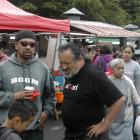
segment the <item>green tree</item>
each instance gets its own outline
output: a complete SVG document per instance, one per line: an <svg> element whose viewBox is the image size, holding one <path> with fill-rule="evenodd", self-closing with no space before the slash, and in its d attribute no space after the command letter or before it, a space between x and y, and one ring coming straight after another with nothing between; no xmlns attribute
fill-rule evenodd
<svg viewBox="0 0 140 140"><path fill-rule="evenodd" d="M65 8L63 3L61 2L60 2L52 1L54 2L50 1L52 2L48 1L47 2L43 2L41 6L41 10L39 11L41 11L41 15L44 16L54 18L64 18L63 12Z"/></svg>
<svg viewBox="0 0 140 140"><path fill-rule="evenodd" d="M101 20L106 20L102 17L104 16L101 16L100 11L103 7L103 6L100 0L72 0L71 3L72 5L84 13L86 18L90 20L96 20L94 19Z"/></svg>
<svg viewBox="0 0 140 140"><path fill-rule="evenodd" d="M33 13L37 12L38 9L36 5L29 2L25 2L25 3L18 7L25 10L26 11L28 11Z"/></svg>
<svg viewBox="0 0 140 140"><path fill-rule="evenodd" d="M125 25L129 20L127 19L128 13L120 7L120 3L119 0L115 0L109 1L110 0L106 1L108 0L104 1L103 2L103 6L104 4L103 10L101 12L102 16L106 19L106 21L112 24L123 25Z"/></svg>
<svg viewBox="0 0 140 140"><path fill-rule="evenodd" d="M46 17L51 18L58 18L56 19L62 18L60 19L65 18L63 14L66 11L74 7L76 8L85 14L86 15L82 18L85 20L100 21L118 25L122 25L122 26L129 23L133 23L139 25L140 25L140 15L139 17L140 9L140 0L11 0L9 1L27 11Z"/></svg>
<svg viewBox="0 0 140 140"><path fill-rule="evenodd" d="M12 4L13 3L24 10L27 11L34 13L38 15L45 16L43 17L56 18L65 18L63 14L64 11L68 9L67 8L69 5L69 1L67 0L50 0L52 1L48 0L11 0Z"/></svg>
<svg viewBox="0 0 140 140"><path fill-rule="evenodd" d="M83 9L87 12L85 14L87 15L88 14L87 18L92 20L96 20L110 23L119 25L123 25L128 22L127 17L127 12L126 12L121 8L119 4L119 0L89 0L72 0L72 5L75 5L73 6L80 8L78 9Z"/></svg>
<svg viewBox="0 0 140 140"><path fill-rule="evenodd" d="M130 23L131 23L135 24L140 25L140 15L139 17L140 9L140 0L120 0L120 6L128 13L128 17L126 18L130 19Z"/></svg>

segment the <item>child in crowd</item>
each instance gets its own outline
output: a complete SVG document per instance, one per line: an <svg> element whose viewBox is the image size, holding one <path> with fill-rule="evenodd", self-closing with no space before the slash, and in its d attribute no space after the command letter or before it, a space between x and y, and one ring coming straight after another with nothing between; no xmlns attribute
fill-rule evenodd
<svg viewBox="0 0 140 140"><path fill-rule="evenodd" d="M31 100L23 99L17 99L19 100L15 100L9 109L8 116L8 117L5 121L0 127L0 140L21 140L20 136L17 134L23 131L32 121L33 120L35 115L37 112L36 106L35 105Z"/></svg>

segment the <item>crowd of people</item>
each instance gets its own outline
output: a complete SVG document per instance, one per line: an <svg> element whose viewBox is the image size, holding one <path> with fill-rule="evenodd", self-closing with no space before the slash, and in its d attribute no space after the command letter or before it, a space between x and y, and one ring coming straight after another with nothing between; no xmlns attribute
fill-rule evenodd
<svg viewBox="0 0 140 140"><path fill-rule="evenodd" d="M60 64L60 69L63 74L65 83L64 82L63 89L64 99L61 108L61 115L65 129L65 135L63 140L130 140L139 139L139 137L134 135L133 128L135 119L140 113L140 65L132 59L135 52L134 48L130 46L125 46L121 55L117 59L117 55L113 55L111 48L108 44L98 44L94 49L94 52L92 46L85 51L78 43L70 42L69 43L59 46L58 51L58 56ZM37 41L35 33L29 30L18 31L15 37L15 52L9 57L3 53L4 45L0 45L2 53L0 53L1 62L0 67L0 125L0 140L9 140L43 140L44 128L49 117L54 116L56 112L56 102L54 80L50 70L46 64L38 59L38 55L36 51L36 41Z"/></svg>

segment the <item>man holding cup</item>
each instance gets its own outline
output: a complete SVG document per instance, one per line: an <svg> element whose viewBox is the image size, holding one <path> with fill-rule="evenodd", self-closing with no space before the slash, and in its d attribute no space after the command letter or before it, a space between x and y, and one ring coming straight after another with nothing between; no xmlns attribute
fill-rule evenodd
<svg viewBox="0 0 140 140"><path fill-rule="evenodd" d="M33 121L21 135L22 139L25 140L43 140L43 127L47 119L53 112L53 110L55 106L55 97L52 77L50 73L49 69L46 64L43 63L38 60L38 56L36 52L35 53L36 47L36 38L35 33L29 30L22 30L24 31L19 31L16 35L15 39L16 43L15 44L15 48L16 52L15 53L11 55L10 59L6 61L0 65L0 115L1 113L0 121L0 125L7 117L8 109L12 102L17 99L27 99L31 100L36 104L38 111L37 115Z"/></svg>

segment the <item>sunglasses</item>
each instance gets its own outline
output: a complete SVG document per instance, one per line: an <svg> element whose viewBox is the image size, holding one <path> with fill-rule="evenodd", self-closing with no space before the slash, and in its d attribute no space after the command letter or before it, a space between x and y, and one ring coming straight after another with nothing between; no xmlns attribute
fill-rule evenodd
<svg viewBox="0 0 140 140"><path fill-rule="evenodd" d="M23 46L21 47L27 47L28 45L32 48L34 48L36 44L35 42L31 42L23 41L18 42Z"/></svg>

